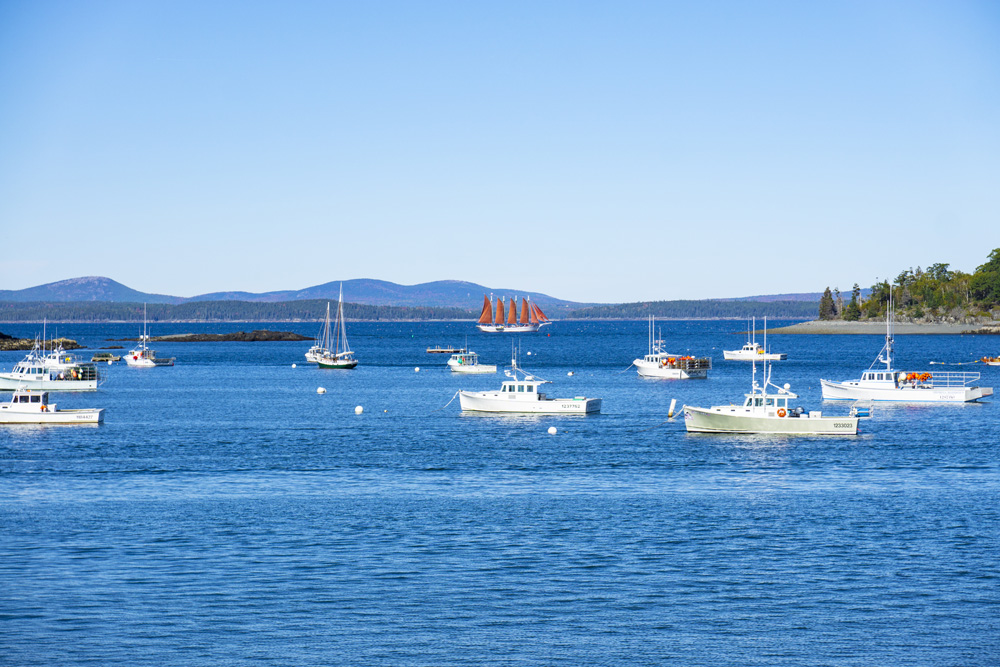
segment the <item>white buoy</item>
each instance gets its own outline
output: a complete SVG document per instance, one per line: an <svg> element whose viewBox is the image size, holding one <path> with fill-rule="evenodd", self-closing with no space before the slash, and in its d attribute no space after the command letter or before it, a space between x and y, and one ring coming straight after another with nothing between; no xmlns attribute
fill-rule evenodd
<svg viewBox="0 0 1000 667"><path fill-rule="evenodd" d="M355 414L357 414L359 415L363 413L363 407L359 405L355 407Z"/></svg>
<svg viewBox="0 0 1000 667"><path fill-rule="evenodd" d="M553 426L548 428L548 433L551 435L555 435L557 432L557 428Z"/></svg>
<svg viewBox="0 0 1000 667"><path fill-rule="evenodd" d="M416 372L420 372L420 367L415 367L414 371Z"/></svg>
<svg viewBox="0 0 1000 667"><path fill-rule="evenodd" d="M532 354L532 353L533 352L529 351L526 353L529 357Z"/></svg>
<svg viewBox="0 0 1000 667"><path fill-rule="evenodd" d="M294 362L291 366L293 369L297 367L295 363Z"/></svg>
<svg viewBox="0 0 1000 667"><path fill-rule="evenodd" d="M573 376L574 374L574 372L570 371L567 374L567 376Z"/></svg>
<svg viewBox="0 0 1000 667"><path fill-rule="evenodd" d="M110 358L107 362L108 365L112 365L112 363L113 363L111 359Z"/></svg>
<svg viewBox="0 0 1000 667"><path fill-rule="evenodd" d="M318 387L316 391L319 394L324 394L326 393L326 389L323 387Z"/></svg>
<svg viewBox="0 0 1000 667"><path fill-rule="evenodd" d="M668 418L673 418L676 404L676 398L672 399L671 400L670 406L668 412Z"/></svg>

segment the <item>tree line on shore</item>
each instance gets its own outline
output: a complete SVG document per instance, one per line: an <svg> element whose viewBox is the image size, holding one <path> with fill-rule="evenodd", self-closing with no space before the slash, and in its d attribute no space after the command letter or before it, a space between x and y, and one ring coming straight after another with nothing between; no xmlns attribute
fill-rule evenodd
<svg viewBox="0 0 1000 667"><path fill-rule="evenodd" d="M826 288L820 300L818 315L820 320L840 320L853 321L884 318L891 293L895 308L901 316L912 319L973 318L992 318L991 313L1000 307L1000 247L990 252L987 261L971 274L951 270L948 263L936 263L924 270L919 267L902 271L894 281L882 280L873 285L867 298L862 300L860 286L854 284L847 302L838 289Z"/></svg>

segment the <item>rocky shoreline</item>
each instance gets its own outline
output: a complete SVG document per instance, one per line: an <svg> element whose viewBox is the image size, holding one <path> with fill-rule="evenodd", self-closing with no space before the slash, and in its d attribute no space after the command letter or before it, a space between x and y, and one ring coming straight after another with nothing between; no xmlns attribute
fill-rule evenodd
<svg viewBox="0 0 1000 667"><path fill-rule="evenodd" d="M36 343L36 339L18 339L0 332L0 351L24 351L31 350ZM55 338L47 341L41 341L42 349L51 350L56 348L54 347L61 345L64 350L70 350L81 349L84 347L74 340L65 338Z"/></svg>
<svg viewBox="0 0 1000 667"><path fill-rule="evenodd" d="M767 329L768 333L791 334L866 334L885 335L885 321L869 321L815 320L782 327ZM895 335L923 335L1000 334L1000 324L984 324L980 325L965 323L931 322L926 323L908 322L898 322L893 325Z"/></svg>

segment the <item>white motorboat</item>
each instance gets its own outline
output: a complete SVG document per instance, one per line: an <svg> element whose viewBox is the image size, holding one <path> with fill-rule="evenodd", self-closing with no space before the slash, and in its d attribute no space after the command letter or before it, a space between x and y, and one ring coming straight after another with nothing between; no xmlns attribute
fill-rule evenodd
<svg viewBox="0 0 1000 667"><path fill-rule="evenodd" d="M503 382L500 390L475 392L459 390L460 403L462 411L471 411L497 413L508 413L580 415L600 412L601 399L579 396L571 398L550 398L540 390L543 385L551 383L526 373L517 366L516 358L512 358L511 369L504 372L511 379Z"/></svg>
<svg viewBox="0 0 1000 667"><path fill-rule="evenodd" d="M878 356L859 379L836 381L820 379L824 400L858 400L913 403L948 402L972 402L993 394L993 388L976 386L981 376L978 372L911 372L895 370L892 366L893 342L894 344L891 300L887 310L885 342ZM884 364L884 368L876 368L876 364Z"/></svg>
<svg viewBox="0 0 1000 667"><path fill-rule="evenodd" d="M343 310L343 295L341 282L336 323L332 336L330 330L329 303L323 337L321 342L322 350L317 359L318 367L325 369L354 369L358 364L358 360L350 349L347 341Z"/></svg>
<svg viewBox="0 0 1000 667"><path fill-rule="evenodd" d="M774 353L768 351L755 341L755 319L754 317L748 331L748 341L738 350L724 350L723 355L725 360L764 361L785 360L788 356L784 353ZM765 319L765 330L766 328L766 317Z"/></svg>
<svg viewBox="0 0 1000 667"><path fill-rule="evenodd" d="M645 377L671 379L706 379L709 371L712 367L711 359L707 357L698 358L688 355L671 354L665 351L663 345L664 341L658 338L654 332L655 326L654 318L650 316L648 338L648 353L643 357L633 361L640 376Z"/></svg>
<svg viewBox="0 0 1000 667"><path fill-rule="evenodd" d="M498 370L496 365L483 364L479 362L478 354L472 351L454 354L448 360L447 364L452 372L467 374L483 374L494 373Z"/></svg>
<svg viewBox="0 0 1000 667"><path fill-rule="evenodd" d="M981 362L987 365L994 366L1000 366L1000 357L988 357L984 356L981 360Z"/></svg>
<svg viewBox="0 0 1000 667"><path fill-rule="evenodd" d="M18 389L12 395L9 403L0 404L0 424L95 424L103 421L104 408L92 409L79 409L61 410L53 403L49 404L49 395L47 391L34 391L27 389Z"/></svg>
<svg viewBox="0 0 1000 667"><path fill-rule="evenodd" d="M732 404L707 408L683 406L686 430L691 433L781 434L790 435L857 435L859 414L869 415L867 408L863 412L853 408L850 415L832 417L823 415L821 411L806 411L800 407L792 407L791 401L799 397L790 390L790 384L779 387L770 382L770 366L765 362L765 376L763 386L756 382L756 364L753 365L751 391L740 406Z"/></svg>
<svg viewBox="0 0 1000 667"><path fill-rule="evenodd" d="M148 348L147 344L150 338L147 332L147 325L146 306L144 303L144 320L143 333L137 346L128 352L125 356L125 360L128 366L135 367L147 367L170 366L174 365L175 357L163 358L157 357L155 351Z"/></svg>
<svg viewBox="0 0 1000 667"><path fill-rule="evenodd" d="M95 390L102 379L95 364L77 360L75 356L69 355L71 361L66 362L67 354L53 359L51 355L42 351L38 342L22 361L18 362L10 372L0 372L0 390L10 391L19 389L80 391Z"/></svg>
<svg viewBox="0 0 1000 667"><path fill-rule="evenodd" d="M509 299L506 318L502 296L496 299L495 310L490 296L484 295L484 302L477 326L481 331L488 332L523 333L538 331L541 327L551 323L538 306L525 297L521 299L520 319L517 315L517 304L514 298Z"/></svg>

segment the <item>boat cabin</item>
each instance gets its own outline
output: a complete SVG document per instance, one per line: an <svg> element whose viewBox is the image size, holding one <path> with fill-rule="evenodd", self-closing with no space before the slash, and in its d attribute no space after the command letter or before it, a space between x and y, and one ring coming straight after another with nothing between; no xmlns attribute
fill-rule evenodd
<svg viewBox="0 0 1000 667"><path fill-rule="evenodd" d="M49 401L49 393L46 391L38 392L34 392L30 390L18 390L12 395L10 403L1 407L4 409L11 409L21 412L30 412L40 411L44 412L50 410Z"/></svg>
<svg viewBox="0 0 1000 667"><path fill-rule="evenodd" d="M781 409L788 409L788 396L773 396L767 395L753 394L747 396L744 407L759 407Z"/></svg>
<svg viewBox="0 0 1000 667"><path fill-rule="evenodd" d="M894 387L897 385L897 380L902 373L899 371L873 370L868 370L862 373L861 382L868 384L873 384Z"/></svg>
<svg viewBox="0 0 1000 667"><path fill-rule="evenodd" d="M502 382L500 393L505 394L510 398L525 398L530 399L536 396L538 400L545 400L545 394L537 390L539 386L549 382L542 380L516 380Z"/></svg>
<svg viewBox="0 0 1000 667"><path fill-rule="evenodd" d="M478 355L474 352L467 352L469 353L453 354L449 360L449 364L454 365L474 365L478 364Z"/></svg>

